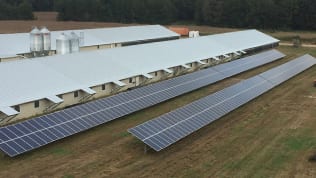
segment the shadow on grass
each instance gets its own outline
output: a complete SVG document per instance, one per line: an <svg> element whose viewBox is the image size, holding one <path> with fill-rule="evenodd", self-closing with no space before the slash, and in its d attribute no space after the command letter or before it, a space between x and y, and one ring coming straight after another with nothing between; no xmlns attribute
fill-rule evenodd
<svg viewBox="0 0 316 178"><path fill-rule="evenodd" d="M308 160L310 162L316 163L316 152L315 154L309 157Z"/></svg>

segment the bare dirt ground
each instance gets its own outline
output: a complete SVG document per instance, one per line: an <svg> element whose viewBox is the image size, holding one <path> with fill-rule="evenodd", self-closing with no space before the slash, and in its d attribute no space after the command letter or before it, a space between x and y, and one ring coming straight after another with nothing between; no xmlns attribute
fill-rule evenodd
<svg viewBox="0 0 316 178"><path fill-rule="evenodd" d="M316 152L316 98L316 90L313 86L313 81L316 77L316 66L304 72L299 75L215 122L205 127L168 148L158 153L151 150L145 155L143 151L144 144L127 133L127 129L205 96L285 62L306 53L316 56L315 48L295 48L283 46L278 48L288 56L281 60L217 83L169 101L128 116L85 132L54 143L15 158L10 158L2 154L0 158L0 177L104 177L217 177L312 177L316 175L316 163L308 163L308 158Z"/></svg>

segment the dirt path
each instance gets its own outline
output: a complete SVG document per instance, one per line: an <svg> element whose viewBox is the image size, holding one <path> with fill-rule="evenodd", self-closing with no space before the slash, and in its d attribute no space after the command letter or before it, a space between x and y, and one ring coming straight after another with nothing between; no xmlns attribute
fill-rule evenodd
<svg viewBox="0 0 316 178"><path fill-rule="evenodd" d="M302 44L301 47L312 48L316 48L316 45L308 44ZM279 45L284 46L293 46L293 44L289 43L279 43Z"/></svg>

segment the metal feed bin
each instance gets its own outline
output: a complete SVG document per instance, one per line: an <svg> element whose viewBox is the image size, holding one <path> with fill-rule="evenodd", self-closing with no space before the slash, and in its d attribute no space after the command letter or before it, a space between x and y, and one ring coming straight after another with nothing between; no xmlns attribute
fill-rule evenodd
<svg viewBox="0 0 316 178"><path fill-rule="evenodd" d="M51 49L51 32L45 27L43 27L40 32L41 32L43 43L43 50L46 51L50 51Z"/></svg>
<svg viewBox="0 0 316 178"><path fill-rule="evenodd" d="M30 33L30 51L33 52L41 52L43 49L43 41L42 34L38 28L36 26Z"/></svg>
<svg viewBox="0 0 316 178"><path fill-rule="evenodd" d="M61 55L70 53L71 51L70 37L64 33L62 33L56 40L56 52L57 54L61 54Z"/></svg>
<svg viewBox="0 0 316 178"><path fill-rule="evenodd" d="M80 50L80 38L75 32L71 32L70 37L70 41L71 51L69 52L74 53L81 51Z"/></svg>

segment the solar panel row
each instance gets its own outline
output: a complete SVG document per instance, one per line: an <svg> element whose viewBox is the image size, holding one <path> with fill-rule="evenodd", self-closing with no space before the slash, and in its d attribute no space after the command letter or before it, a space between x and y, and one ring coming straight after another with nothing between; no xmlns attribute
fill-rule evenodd
<svg viewBox="0 0 316 178"><path fill-rule="evenodd" d="M81 105L29 120L5 127L0 128L0 149L10 156L15 156L42 146L52 142L86 130L137 111L151 106L175 97L221 80L231 76L273 61L284 57L284 54L274 50L263 53L207 69L150 85L127 92Z"/></svg>
<svg viewBox="0 0 316 178"><path fill-rule="evenodd" d="M271 82L272 82L274 86L276 86L289 79L293 76L297 75L298 74L305 69L308 68L315 63L312 56L308 55L304 55L296 60L297 61L292 61L285 64L283 66L277 67L269 71L262 73L260 76L267 79ZM288 70L283 70L283 69L287 69Z"/></svg>
<svg viewBox="0 0 316 178"><path fill-rule="evenodd" d="M163 149L203 127L218 119L271 89L310 67L316 64L316 60L312 57L307 55L270 70L261 74L215 93L190 104L171 112L165 114L155 119L151 120L133 128L129 129L129 132L158 152Z"/></svg>

